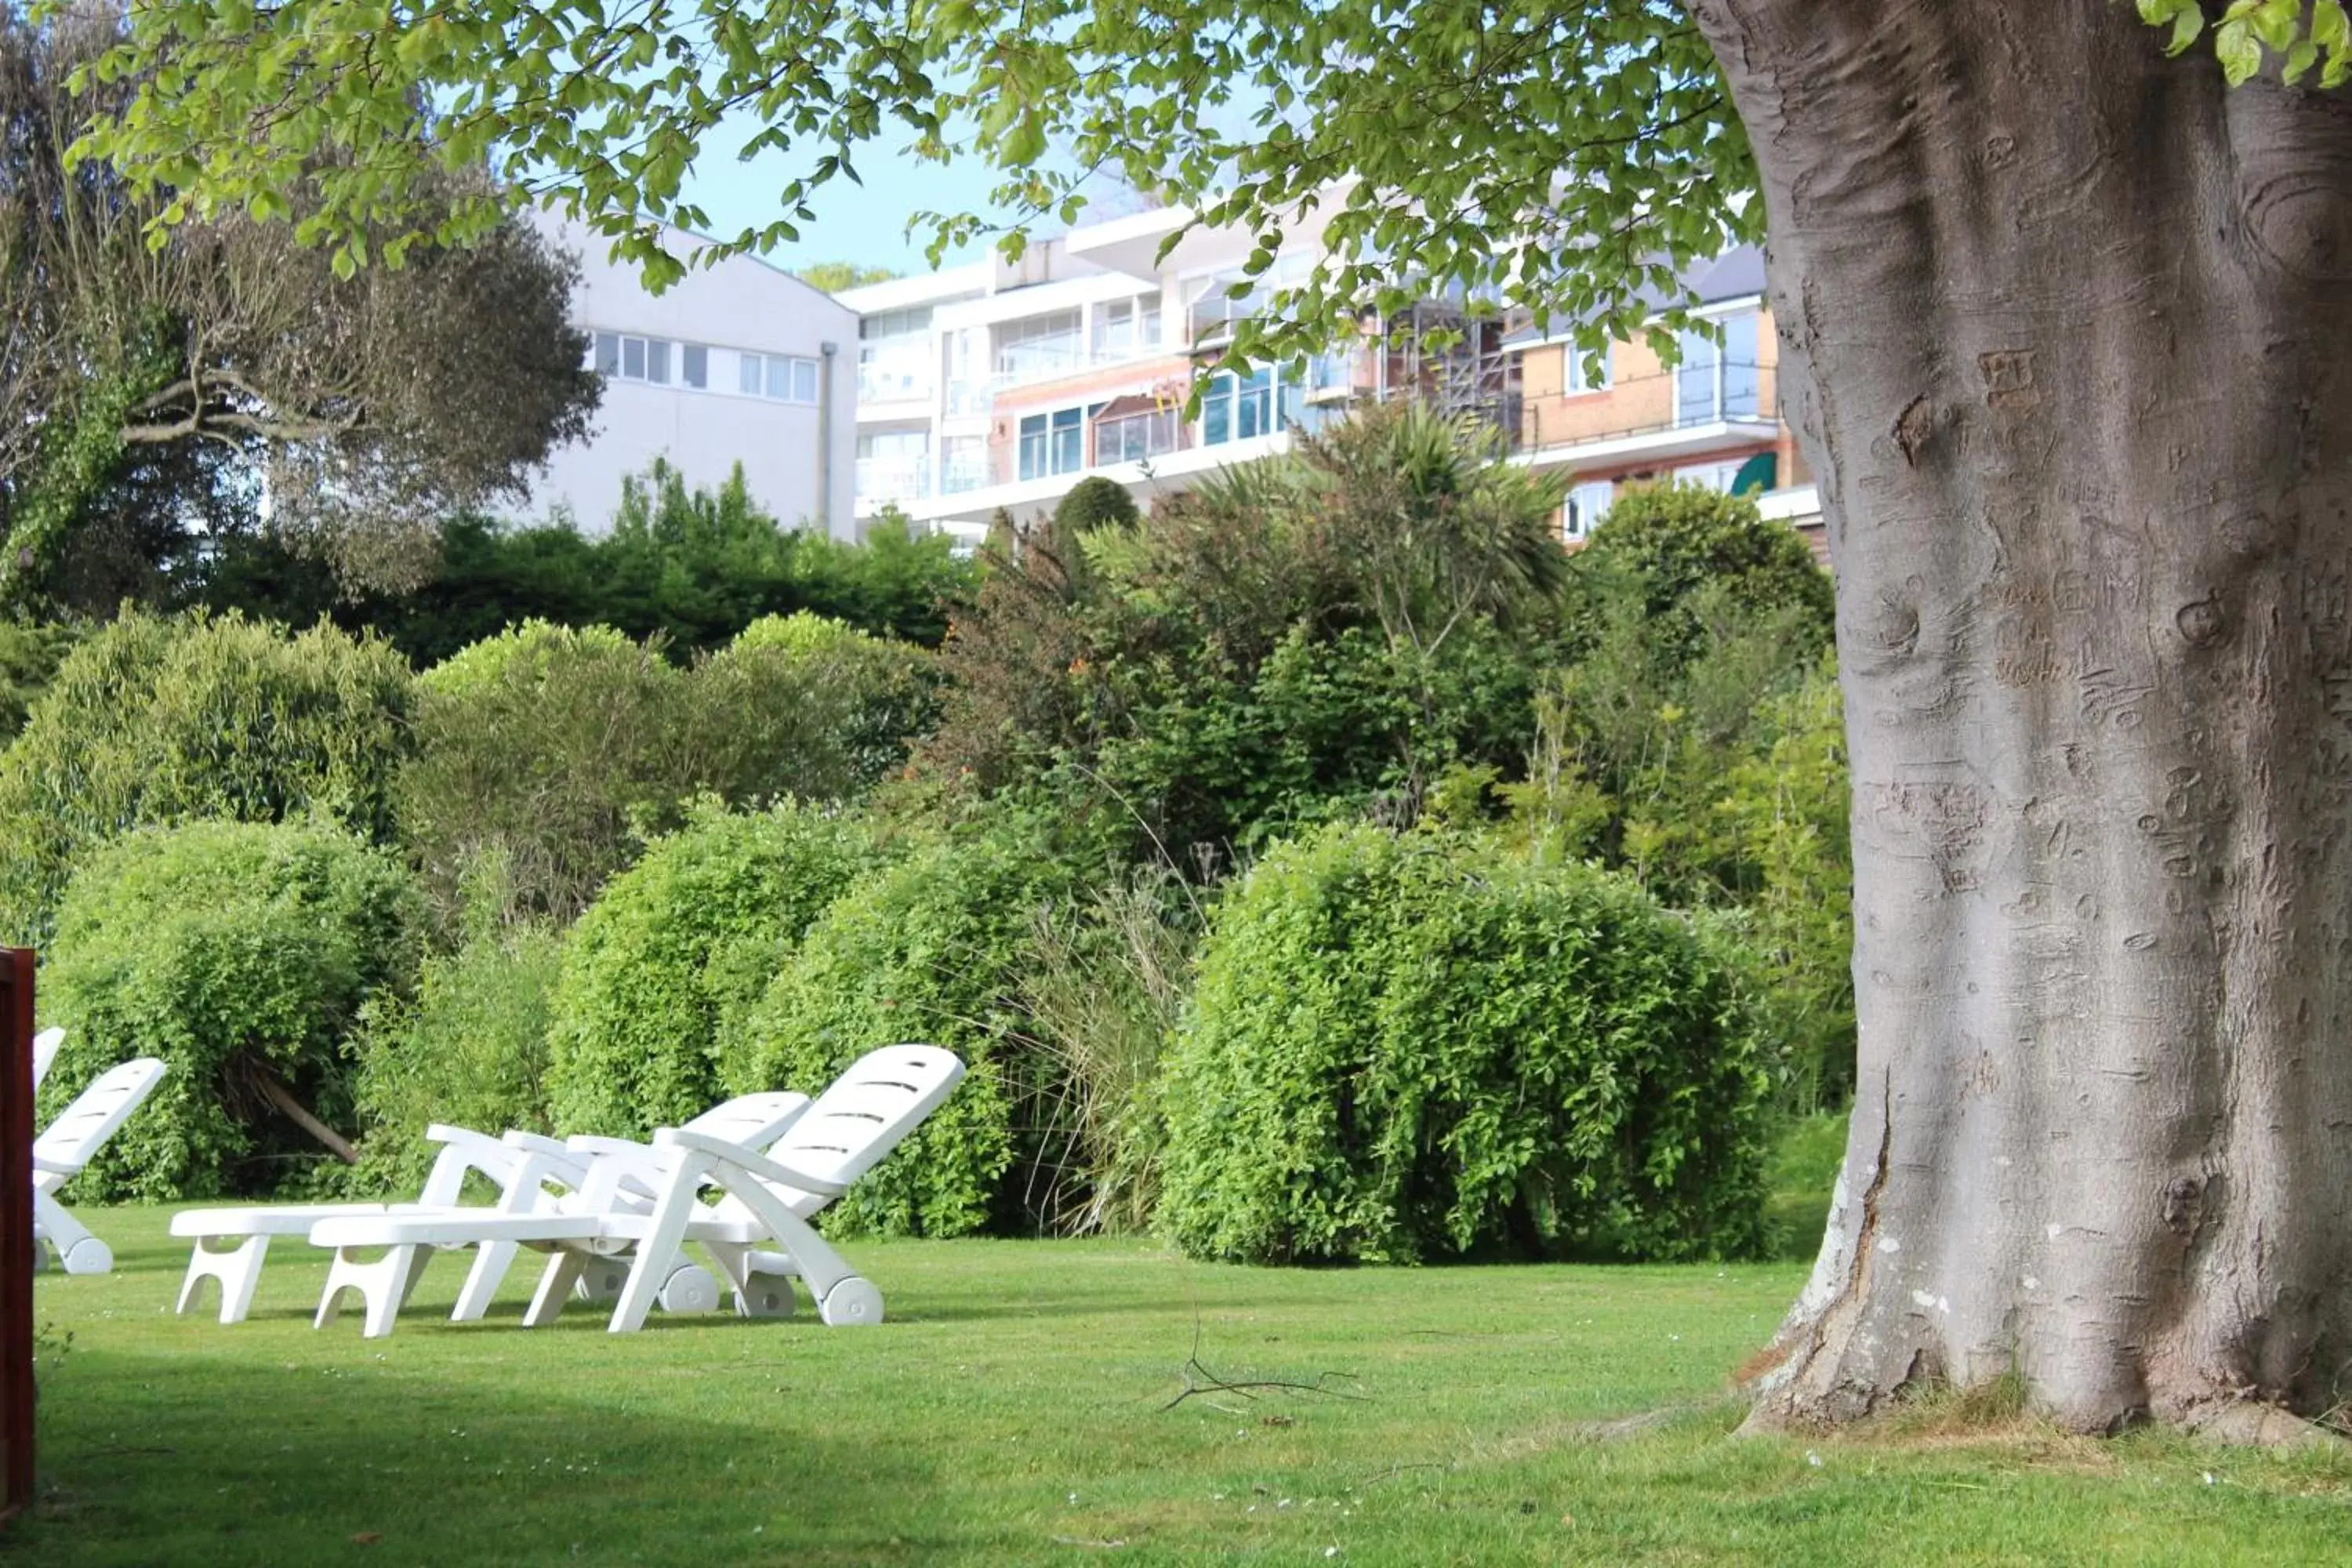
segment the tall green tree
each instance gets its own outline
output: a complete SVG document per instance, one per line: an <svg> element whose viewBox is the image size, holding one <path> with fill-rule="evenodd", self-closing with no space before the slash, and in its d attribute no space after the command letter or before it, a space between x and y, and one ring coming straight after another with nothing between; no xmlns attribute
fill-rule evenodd
<svg viewBox="0 0 2352 1568"><path fill-rule="evenodd" d="M1817 473L1837 563L1841 664L1853 777L1860 1084L1844 1180L1814 1280L1787 1322L1763 1419L1853 1418L1927 1377L1973 1383L2014 1373L2059 1421L2096 1431L2150 1416L2253 1436L2336 1405L2352 1350L2352 1139L2351 743L2342 695L2352 668L2352 30L2340 0L1559 0L1559 4L1028 0L674 5L610 11L592 0L239 5L152 0L111 71L146 74L103 149L185 192L192 216L310 197L301 230L351 262L430 171L484 161L567 195L658 283L679 274L648 219L698 220L685 174L730 111L758 118L754 147L796 157L772 222L735 237L746 246L794 235L810 192L891 121L933 149L966 122L1012 197L1067 216L1075 169L1101 164L1260 239L1249 268L1263 272L1302 215L1319 226L1327 264L1234 335L1236 357L1288 353L1383 299L1444 280L1513 292L1600 342L1643 327L1683 264L1768 231L1783 388ZM490 192L429 226L442 236L487 226L499 210Z"/></svg>
<svg viewBox="0 0 2352 1568"><path fill-rule="evenodd" d="M405 269L340 276L325 253L296 244L287 227L235 212L163 230L149 228L177 199L168 190L137 190L101 159L68 165L68 150L89 120L132 102L131 84L74 77L121 37L120 13L105 4L77 6L36 25L14 6L0 6L0 599L106 613L126 595L160 599L221 541L267 530L330 561L345 582L405 583L432 559L433 527L452 510L520 496L552 446L585 434L601 384L584 366L586 342L567 321L576 268L519 218L502 218L468 248L420 248ZM450 171L432 178L431 204L484 185L479 172Z"/></svg>

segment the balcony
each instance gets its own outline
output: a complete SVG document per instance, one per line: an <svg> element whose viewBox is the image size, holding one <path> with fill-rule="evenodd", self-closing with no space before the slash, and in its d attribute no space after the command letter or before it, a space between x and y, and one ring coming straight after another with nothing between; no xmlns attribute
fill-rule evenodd
<svg viewBox="0 0 2352 1568"><path fill-rule="evenodd" d="M930 493L930 468L926 455L898 455L862 457L856 460L855 479L856 502L862 509L888 502L904 502L927 499Z"/></svg>
<svg viewBox="0 0 2352 1568"><path fill-rule="evenodd" d="M887 403L927 400L930 396L933 382L925 366L882 363L859 364L857 394L861 403Z"/></svg>
<svg viewBox="0 0 2352 1568"><path fill-rule="evenodd" d="M1513 425L1513 451L1523 454L1568 455L1591 460L1678 456L1731 440L1751 439L1777 433L1780 417L1774 367L1718 363L1617 381L1593 391L1523 396Z"/></svg>
<svg viewBox="0 0 2352 1568"><path fill-rule="evenodd" d="M982 488L992 482L988 452L983 448L950 451L944 458L940 488L942 495L962 494Z"/></svg>

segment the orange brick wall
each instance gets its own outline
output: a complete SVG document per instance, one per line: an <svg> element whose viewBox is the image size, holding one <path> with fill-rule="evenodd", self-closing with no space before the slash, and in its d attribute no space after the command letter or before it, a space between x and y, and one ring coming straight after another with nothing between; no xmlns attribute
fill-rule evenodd
<svg viewBox="0 0 2352 1568"><path fill-rule="evenodd" d="M1576 351L1565 344L1545 344L1528 350L1522 357L1521 443L1532 448L1583 442L1667 426L1675 416L1675 382L1645 338L1613 343L1611 357L1611 385L1603 391L1564 393L1568 356ZM1777 339L1769 310L1759 310L1758 361L1768 370L1777 363Z"/></svg>

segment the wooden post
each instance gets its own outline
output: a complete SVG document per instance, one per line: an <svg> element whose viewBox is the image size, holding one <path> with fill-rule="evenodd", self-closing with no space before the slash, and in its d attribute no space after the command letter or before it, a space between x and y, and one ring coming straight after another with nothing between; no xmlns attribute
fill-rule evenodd
<svg viewBox="0 0 2352 1568"><path fill-rule="evenodd" d="M0 1522L11 1518L31 1502L34 1489L34 1225L32 1198L34 1121L32 1055L35 956L30 949L0 949Z"/></svg>

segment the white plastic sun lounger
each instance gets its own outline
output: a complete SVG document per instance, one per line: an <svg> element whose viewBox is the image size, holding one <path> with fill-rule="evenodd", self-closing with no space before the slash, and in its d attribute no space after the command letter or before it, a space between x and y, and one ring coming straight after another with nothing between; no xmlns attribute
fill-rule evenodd
<svg viewBox="0 0 2352 1568"><path fill-rule="evenodd" d="M55 1193L83 1169L164 1078L168 1067L160 1059L142 1058L118 1065L91 1081L36 1141L33 1149L36 1237L55 1250L65 1272L77 1275L103 1274L111 1269L112 1253L58 1202Z"/></svg>
<svg viewBox="0 0 2352 1568"><path fill-rule="evenodd" d="M194 1244L176 1309L183 1315L196 1302L207 1278L220 1282L222 1323L235 1323L246 1318L272 1238L306 1236L321 1219L404 1214L526 1214L554 1202L550 1187L577 1191L587 1184L592 1157L556 1140L515 1131L495 1139L471 1130L435 1124L425 1135L443 1146L415 1203L239 1206L184 1211L172 1219L171 1233ZM808 1106L805 1095L772 1090L725 1101L689 1124L728 1134L774 1137ZM455 1321L482 1318L518 1250L514 1244L493 1242L479 1247L451 1315ZM397 1278L392 1310L406 1300L429 1259L429 1252L412 1247L369 1266ZM480 1173L499 1190L499 1198L488 1207L462 1205L463 1184L470 1173ZM698 1294L716 1301L716 1284L705 1274L699 1292L689 1279L674 1281L670 1293L681 1309ZM597 1142L642 1153L646 1145L598 1139ZM651 1185L640 1184L637 1200L649 1201ZM207 1244L225 1241L235 1243L223 1249Z"/></svg>
<svg viewBox="0 0 2352 1568"><path fill-rule="evenodd" d="M883 1158L949 1096L966 1070L951 1053L932 1046L903 1045L878 1049L857 1061L766 1150L692 1128L658 1132L650 1156L623 1156L640 1172L658 1173L659 1194L649 1209L602 1206L584 1190L576 1204L547 1212L510 1215L392 1215L329 1218L312 1227L310 1240L345 1254L366 1248L514 1243L552 1254L523 1321L533 1327L553 1321L588 1266L627 1254L631 1262L609 1327L617 1333L640 1328L688 1240L703 1247L732 1286L740 1316L779 1316L791 1311L790 1277L798 1275L827 1325L879 1321L882 1298L806 1222ZM391 1281L360 1277L360 1264L344 1282L346 1289L383 1291ZM370 1324L391 1322L373 1294L368 1299ZM707 1184L721 1188L720 1201L706 1206L698 1200Z"/></svg>
<svg viewBox="0 0 2352 1568"><path fill-rule="evenodd" d="M39 1032L33 1037L31 1054L33 1085L37 1089L45 1079L62 1043L65 1032L62 1028L52 1027Z"/></svg>

